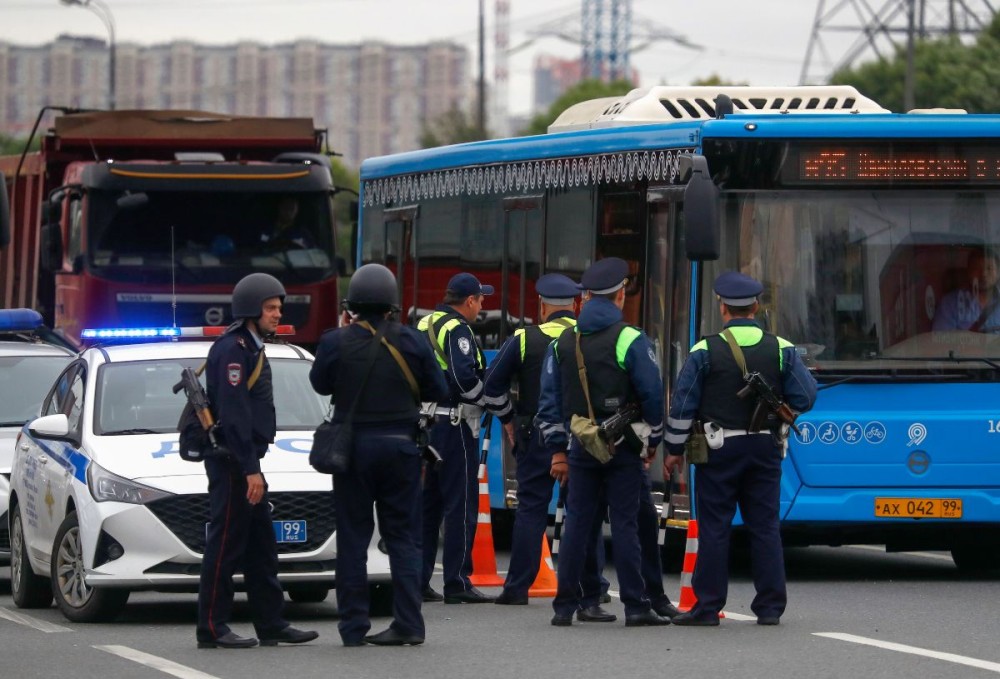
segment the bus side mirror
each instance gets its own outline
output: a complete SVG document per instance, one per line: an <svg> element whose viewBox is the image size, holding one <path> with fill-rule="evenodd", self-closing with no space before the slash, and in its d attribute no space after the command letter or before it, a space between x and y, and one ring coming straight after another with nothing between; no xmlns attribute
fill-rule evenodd
<svg viewBox="0 0 1000 679"><path fill-rule="evenodd" d="M679 171L682 178L689 176L684 193L684 208L685 248L688 259L693 261L716 260L720 257L720 228L718 212L720 193L710 174L706 158L700 155L691 155L679 157Z"/></svg>
<svg viewBox="0 0 1000 679"><path fill-rule="evenodd" d="M9 244L11 240L11 233L9 207L6 179L4 174L0 172L0 250L6 248Z"/></svg>

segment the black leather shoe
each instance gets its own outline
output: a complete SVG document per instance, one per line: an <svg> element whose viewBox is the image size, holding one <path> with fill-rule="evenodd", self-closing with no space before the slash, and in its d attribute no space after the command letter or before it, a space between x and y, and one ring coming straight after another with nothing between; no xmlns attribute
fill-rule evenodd
<svg viewBox="0 0 1000 679"><path fill-rule="evenodd" d="M565 615L556 613L551 620L551 625L556 626L572 626L572 615Z"/></svg>
<svg viewBox="0 0 1000 679"><path fill-rule="evenodd" d="M671 624L671 620L660 616L652 610L630 616L626 615L625 627L650 626L661 626Z"/></svg>
<svg viewBox="0 0 1000 679"><path fill-rule="evenodd" d="M680 626L719 626L719 621L717 613L708 617L695 617L690 611L682 613L671 620L672 624Z"/></svg>
<svg viewBox="0 0 1000 679"><path fill-rule="evenodd" d="M198 649L217 648L233 649L250 648L258 645L258 639L251 637L241 637L230 631L223 635L213 640L198 640L197 645Z"/></svg>
<svg viewBox="0 0 1000 679"><path fill-rule="evenodd" d="M519 595L511 592L505 589L501 593L494 601L495 604L502 605L527 605L529 601L529 598L527 594Z"/></svg>
<svg viewBox="0 0 1000 679"><path fill-rule="evenodd" d="M486 595L476 588L473 587L468 590L452 594L444 594L444 604L458 604L467 603L471 604L480 603L489 603L495 601L494 597Z"/></svg>
<svg viewBox="0 0 1000 679"><path fill-rule="evenodd" d="M780 624L780 618L777 616L759 616L757 619L757 624L760 625L775 626Z"/></svg>
<svg viewBox="0 0 1000 679"><path fill-rule="evenodd" d="M578 620L582 622L613 622L617 620L617 616L605 610L598 605L578 609L576 615Z"/></svg>
<svg viewBox="0 0 1000 679"><path fill-rule="evenodd" d="M444 601L444 596L440 593L429 587L424 588L422 592L422 598L423 602L440 602Z"/></svg>
<svg viewBox="0 0 1000 679"><path fill-rule="evenodd" d="M403 634L391 627L381 632L373 635L368 635L364 637L364 641L369 644L381 646L392 646L419 645L424 642L424 638L420 636Z"/></svg>
<svg viewBox="0 0 1000 679"><path fill-rule="evenodd" d="M665 602L667 603L656 604L652 606L652 610L657 614L671 620L682 614L680 610L670 602Z"/></svg>
<svg viewBox="0 0 1000 679"><path fill-rule="evenodd" d="M289 626L271 636L260 636L260 646L276 646L280 643L295 644L305 643L316 639L319 636L317 631L304 631Z"/></svg>
<svg viewBox="0 0 1000 679"><path fill-rule="evenodd" d="M363 639L353 640L355 639L347 640L346 639L342 641L344 647L359 647L367 645Z"/></svg>
<svg viewBox="0 0 1000 679"><path fill-rule="evenodd" d="M606 592L601 594L599 601L600 604L606 604L611 603L612 599L611 595Z"/></svg>

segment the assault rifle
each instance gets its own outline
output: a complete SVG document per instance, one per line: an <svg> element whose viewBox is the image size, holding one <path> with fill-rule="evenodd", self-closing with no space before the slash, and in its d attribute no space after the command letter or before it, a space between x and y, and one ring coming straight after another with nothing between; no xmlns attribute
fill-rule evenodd
<svg viewBox="0 0 1000 679"><path fill-rule="evenodd" d="M758 400L751 419L750 429L754 431L761 430L769 415L773 414L780 423L779 427L785 424L801 436L802 434L795 422L797 415L784 401L780 399L760 373L752 372L745 376L746 386L736 393L742 400L755 395Z"/></svg>
<svg viewBox="0 0 1000 679"><path fill-rule="evenodd" d="M599 425L598 431L599 435L608 445L613 455L615 443L624 435L630 443L635 443L637 439L630 425L641 418L641 410L639 404L629 403L619 409ZM641 447L641 441L638 445Z"/></svg>
<svg viewBox="0 0 1000 679"><path fill-rule="evenodd" d="M184 367L182 371L181 380L171 388L175 394L183 389L189 406L200 424L209 445L211 449L205 450L203 444L199 446L195 444L196 438L191 443L191 449L185 450L182 444L181 456L194 461L200 461L203 457L214 456L222 456L228 453L226 449L219 444L216 435L217 424L211 411L209 400L198 378L198 373L190 367ZM185 417L183 413L180 428L182 441L186 440L186 435L197 431L197 426L191 421L191 427L185 426Z"/></svg>

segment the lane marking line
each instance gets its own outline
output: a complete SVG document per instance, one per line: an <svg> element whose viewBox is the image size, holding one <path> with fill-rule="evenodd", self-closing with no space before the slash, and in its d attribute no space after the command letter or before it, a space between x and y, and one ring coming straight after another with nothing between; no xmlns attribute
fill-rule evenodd
<svg viewBox="0 0 1000 679"><path fill-rule="evenodd" d="M126 646L116 645L96 645L92 648L109 653L182 679L219 679L217 677L154 655L139 651Z"/></svg>
<svg viewBox="0 0 1000 679"><path fill-rule="evenodd" d="M72 629L44 621L32 617L19 612L12 611L6 608L0 608L0 617L21 625L27 626L46 633L68 632L72 632Z"/></svg>
<svg viewBox="0 0 1000 679"><path fill-rule="evenodd" d="M876 647L898 652L911 654L945 661L1000 673L1000 663L982 660L950 653L940 652L902 644L842 633L812 633L816 636Z"/></svg>
<svg viewBox="0 0 1000 679"><path fill-rule="evenodd" d="M911 551L901 552L886 552L884 547L873 545L846 545L844 546L853 549L872 551L888 555L902 555L919 557L952 562L953 560L950 555L928 552L915 552Z"/></svg>

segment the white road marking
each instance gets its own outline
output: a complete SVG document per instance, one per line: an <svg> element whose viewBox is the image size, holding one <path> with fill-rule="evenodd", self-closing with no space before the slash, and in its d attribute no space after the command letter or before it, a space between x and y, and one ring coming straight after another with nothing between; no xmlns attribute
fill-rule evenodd
<svg viewBox="0 0 1000 679"><path fill-rule="evenodd" d="M881 648L894 651L927 657L1000 673L1000 663L982 660L950 653L939 652L908 645L884 641L843 633L812 633L817 636Z"/></svg>
<svg viewBox="0 0 1000 679"><path fill-rule="evenodd" d="M132 661L182 679L217 679L219 678L172 661L120 645L95 645L94 648Z"/></svg>
<svg viewBox="0 0 1000 679"><path fill-rule="evenodd" d="M952 557L946 554L931 552L886 552L884 546L872 545L845 545L845 547L855 549L873 551L886 554L895 554L920 557L951 562L953 561Z"/></svg>
<svg viewBox="0 0 1000 679"><path fill-rule="evenodd" d="M46 633L69 632L74 631L69 628L39 620L24 614L4 608L0 608L0 617L15 623L30 627Z"/></svg>

